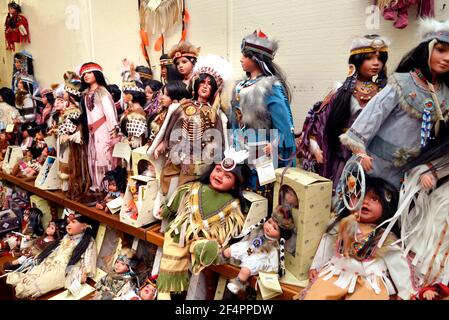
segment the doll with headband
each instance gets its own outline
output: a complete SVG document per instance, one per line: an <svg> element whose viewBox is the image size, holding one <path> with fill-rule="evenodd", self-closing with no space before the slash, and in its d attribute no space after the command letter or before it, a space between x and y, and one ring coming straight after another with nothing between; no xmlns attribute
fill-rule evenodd
<svg viewBox="0 0 449 320"><path fill-rule="evenodd" d="M414 293L411 277L412 274L407 260L400 246L394 243L397 239L395 234L397 230L390 232L379 226L392 217L397 207L398 196L394 186L381 179L367 176L366 183L366 192L360 211L352 212L346 209L332 222L323 236L309 271L309 287L305 292L305 300L389 300L391 295L397 294L400 299L410 299ZM378 245L383 235L387 240L379 249Z"/></svg>
<svg viewBox="0 0 449 320"><path fill-rule="evenodd" d="M403 58L395 72L389 78L389 84L369 102L346 133L340 136L341 143L350 148L352 152L362 158L361 163L365 171L371 175L379 177L389 182L399 189L404 174L402 168L406 163L419 155L428 144L438 144L439 136L446 130L445 121L449 116L449 20L442 22L430 19L420 21L421 42Z"/></svg>
<svg viewBox="0 0 449 320"><path fill-rule="evenodd" d="M246 78L237 84L234 89L229 117L232 130L232 145L236 150L245 149L250 151L249 165L252 170L251 176L245 181L245 187L260 193L272 200L271 185L260 185L256 167L256 160L270 159L275 167L284 167L290 162L295 167L295 159L296 149L293 118L290 106L291 94L284 75L274 61L278 46L277 42L267 37L262 31L256 31L242 39L241 46L242 56L240 60L242 67L246 74Z"/></svg>
<svg viewBox="0 0 449 320"><path fill-rule="evenodd" d="M388 54L389 39L376 35L368 35L356 38L352 41L349 59L349 73L343 84L336 90L332 90L322 102L315 105L309 112L304 124L301 142L299 148L303 162L303 168L317 173L322 176L332 180L334 189L336 188L346 163L352 155L351 151L340 143L338 137L349 128L366 105L387 84L386 65Z"/></svg>
<svg viewBox="0 0 449 320"><path fill-rule="evenodd" d="M33 240L31 246L21 251L22 255L17 259L11 262L4 265L4 270L16 270L20 268L20 272L22 270L21 266L29 266L33 259L39 255L46 247L50 245L55 241L60 240L60 233L59 228L56 222L50 221L47 226L45 230L45 234Z"/></svg>
<svg viewBox="0 0 449 320"><path fill-rule="evenodd" d="M169 223L165 231L163 250L158 279L158 291L165 293L174 292L178 293L187 290L189 283L189 268L191 264L193 273L199 273L203 268L218 262L219 256L219 248L226 246L230 239L239 235L242 229L245 219L241 211L240 202L242 191L241 185L248 171L246 165L238 164L244 161L247 155L229 151L226 158L219 164L214 165L209 172L205 173L200 182L189 183L179 187L173 195L161 208L161 213L164 218L168 219Z"/></svg>
<svg viewBox="0 0 449 320"><path fill-rule="evenodd" d="M193 45L186 41L182 41L171 49L169 53L169 58L175 66L178 72L182 77L182 79L186 85L189 85L191 79L193 75L193 70L195 65L196 65L199 54L201 48Z"/></svg>
<svg viewBox="0 0 449 320"><path fill-rule="evenodd" d="M247 236L243 240L232 245L221 253L225 259L233 258L241 261L240 266L241 268L237 277L233 279L228 283L227 287L232 293L236 294L240 291L244 291L247 285L247 282L250 276L257 275L259 271L279 273L280 277L285 274L284 253L284 247L285 241L291 237L294 227L294 223L290 207L278 206L271 216L249 229Z"/></svg>
<svg viewBox="0 0 449 320"><path fill-rule="evenodd" d="M95 287L96 291L93 300L121 300L125 296L134 291L134 282L135 274L133 270L135 263L136 253L134 250L127 248L123 248L117 258L114 264L113 270L97 282Z"/></svg>
<svg viewBox="0 0 449 320"><path fill-rule="evenodd" d="M81 77L82 87L81 85L82 96L81 101L83 132L83 140L87 147L89 173L92 182L91 191L103 191L101 183L105 173L113 168L117 161L112 156L114 145L119 140L115 137L118 131L117 111L110 93L106 89L106 81L104 77L102 67L96 63L90 62L82 65L79 73Z"/></svg>
<svg viewBox="0 0 449 320"><path fill-rule="evenodd" d="M32 268L26 272L16 272L8 274L6 282L14 287L17 298L37 298L51 291L63 288L67 289L74 295L78 294L82 284L86 282L87 277L93 277L96 273L96 260L97 254L95 242L93 238L92 221L89 219L71 210L67 209L65 211L68 217L68 223L66 227L67 234L62 239L55 241L47 247L36 257Z"/></svg>

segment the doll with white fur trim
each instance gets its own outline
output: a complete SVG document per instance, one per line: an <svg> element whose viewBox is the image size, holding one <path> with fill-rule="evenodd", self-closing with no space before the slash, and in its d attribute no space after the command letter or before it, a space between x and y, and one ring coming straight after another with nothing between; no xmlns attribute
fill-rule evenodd
<svg viewBox="0 0 449 320"><path fill-rule="evenodd" d="M284 266L284 247L285 241L291 237L294 224L290 207L278 206L272 216L262 223L255 225L250 234L243 240L230 246L226 249L222 253L225 258L233 258L241 261L239 273L237 277L229 282L227 286L232 293L236 294L240 291L245 289L247 281L251 275L257 275L259 271L280 273L281 277L285 273Z"/></svg>

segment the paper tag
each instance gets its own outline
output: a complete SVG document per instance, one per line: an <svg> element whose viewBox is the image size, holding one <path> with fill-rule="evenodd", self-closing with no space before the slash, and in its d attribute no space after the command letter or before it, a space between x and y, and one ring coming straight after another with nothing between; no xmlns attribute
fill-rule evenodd
<svg viewBox="0 0 449 320"><path fill-rule="evenodd" d="M120 210L123 204L123 198L121 197L117 197L117 198L110 201L106 204L109 209L113 214Z"/></svg>
<svg viewBox="0 0 449 320"><path fill-rule="evenodd" d="M114 157L121 158L125 159L128 163L130 162L131 154L132 151L131 148L128 143L120 142L119 142L114 145L113 156Z"/></svg>
<svg viewBox="0 0 449 320"><path fill-rule="evenodd" d="M8 124L6 127L6 133L12 133L14 130L14 126L15 128L14 124Z"/></svg>
<svg viewBox="0 0 449 320"><path fill-rule="evenodd" d="M279 281L279 277L278 274L274 273L259 272L259 278L260 282L259 284L272 291L282 293L282 289Z"/></svg>
<svg viewBox="0 0 449 320"><path fill-rule="evenodd" d="M270 183L276 181L276 176L274 166L271 160L269 160L256 164L256 168L258 176L260 186L262 186Z"/></svg>
<svg viewBox="0 0 449 320"><path fill-rule="evenodd" d="M163 1L161 0L149 0L148 5L147 3L147 8L148 8L153 11L157 9L161 3Z"/></svg>

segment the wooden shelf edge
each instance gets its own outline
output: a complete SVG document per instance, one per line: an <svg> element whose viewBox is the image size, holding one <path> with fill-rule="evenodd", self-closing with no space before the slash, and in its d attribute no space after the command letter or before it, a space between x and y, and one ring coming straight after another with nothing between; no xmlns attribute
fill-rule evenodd
<svg viewBox="0 0 449 320"><path fill-rule="evenodd" d="M136 228L130 225L120 222L119 214L115 215L109 214L95 208L86 206L80 203L69 199L60 191L49 191L40 189L34 186L34 181L32 181L28 178L19 178L8 174L0 170L0 178L5 180L29 192L52 202L76 211L90 218L98 221L123 232L129 234L142 240L146 240L146 229L142 228Z"/></svg>

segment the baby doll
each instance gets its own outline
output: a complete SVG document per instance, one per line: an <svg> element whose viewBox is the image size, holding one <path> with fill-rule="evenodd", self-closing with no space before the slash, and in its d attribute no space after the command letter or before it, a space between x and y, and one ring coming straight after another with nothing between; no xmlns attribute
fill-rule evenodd
<svg viewBox="0 0 449 320"><path fill-rule="evenodd" d="M122 196L122 194L125 190L126 186L126 169L118 167L113 170L107 172L103 180L107 182L107 188L108 192L105 198L100 202L96 203L96 208L108 212L109 210L107 206L108 202Z"/></svg>
<svg viewBox="0 0 449 320"><path fill-rule="evenodd" d="M4 265L4 270L16 270L27 262L30 262L36 257L49 245L54 241L59 240L60 236L60 233L58 229L58 225L54 221L50 221L45 231L45 234L35 239L30 247L21 251L22 255L17 259Z"/></svg>
<svg viewBox="0 0 449 320"><path fill-rule="evenodd" d="M328 228L321 241L309 272L310 286L305 292L305 300L336 300L340 299L355 300L388 300L390 296L396 293L400 299L409 299L413 293L411 278L411 273L407 259L398 245L393 244L396 238L393 232L387 233L387 242L379 249L378 244L386 229L377 227L383 222L392 217L397 207L398 195L393 186L381 179L367 176L366 183L366 192L361 210L356 212L343 211Z"/></svg>
<svg viewBox="0 0 449 320"><path fill-rule="evenodd" d="M122 300L156 300L157 296L157 286L156 282L157 278L157 275L149 277L148 277L142 285L137 289L122 297Z"/></svg>
<svg viewBox="0 0 449 320"><path fill-rule="evenodd" d="M60 240L55 241L44 249L35 259L34 265L28 272L15 272L7 275L6 282L14 287L17 298L37 298L51 291L63 288L67 289L74 295L78 294L82 283L85 283L88 276L91 277L95 275L96 271L96 246L93 237L92 222L87 218L66 208L66 215L68 215L67 234Z"/></svg>
<svg viewBox="0 0 449 320"><path fill-rule="evenodd" d="M236 294L246 288L247 281L251 275L257 275L259 271L270 272L275 272L283 276L284 272L284 242L290 238L294 227L294 223L291 212L289 207L278 206L272 216L263 223L260 223L251 228L251 232L247 238L239 242L232 245L223 251L224 258L233 258L241 261L241 268L237 277L229 282L227 287L232 293Z"/></svg>
<svg viewBox="0 0 449 320"><path fill-rule="evenodd" d="M134 290L134 285L133 280L135 275L131 266L134 265L135 251L124 247L114 263L114 269L101 279L96 285L96 293L93 300L120 300L124 296L128 294Z"/></svg>
<svg viewBox="0 0 449 320"><path fill-rule="evenodd" d="M213 166L209 172L205 173L200 181L180 186L169 200L161 208L162 216L169 221L164 237L163 253L161 261L158 279L158 291L166 293L173 292L181 292L188 289L189 282L189 267L192 263L192 271L197 274L205 267L218 262L219 247L224 247L231 238L240 235L245 219L240 209L241 187L243 181L249 170L246 165L238 165L248 156L239 158L234 154L228 153L229 158L225 158L221 163Z"/></svg>

